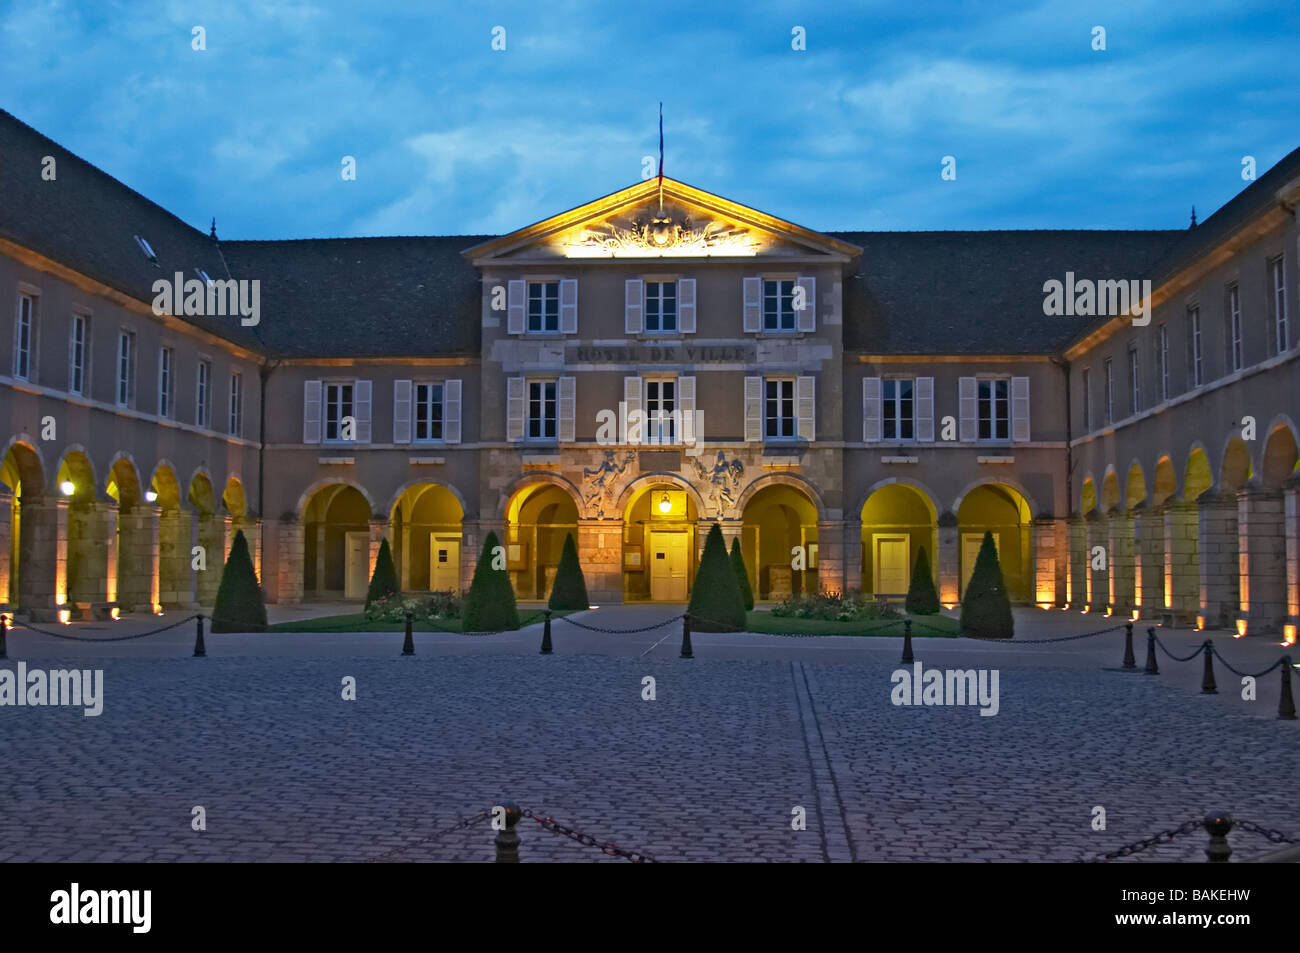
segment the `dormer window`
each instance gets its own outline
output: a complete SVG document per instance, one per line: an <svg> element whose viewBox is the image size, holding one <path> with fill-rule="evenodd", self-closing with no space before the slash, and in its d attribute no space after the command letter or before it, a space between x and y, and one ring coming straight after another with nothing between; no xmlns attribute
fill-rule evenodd
<svg viewBox="0 0 1300 953"><path fill-rule="evenodd" d="M210 286L214 283L209 275L203 269L195 269L196 273L206 286Z"/></svg>
<svg viewBox="0 0 1300 953"><path fill-rule="evenodd" d="M142 252L150 262L157 264L157 258L156 254L147 240L137 234L134 238Z"/></svg>

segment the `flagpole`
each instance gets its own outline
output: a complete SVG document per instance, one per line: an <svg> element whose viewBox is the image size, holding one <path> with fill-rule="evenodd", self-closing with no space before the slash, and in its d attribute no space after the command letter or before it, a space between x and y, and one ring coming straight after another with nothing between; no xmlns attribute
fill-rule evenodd
<svg viewBox="0 0 1300 953"><path fill-rule="evenodd" d="M659 198L659 212L662 216L663 208L663 172L664 154L663 131L663 115L662 102L659 103L659 145L660 147L658 184Z"/></svg>

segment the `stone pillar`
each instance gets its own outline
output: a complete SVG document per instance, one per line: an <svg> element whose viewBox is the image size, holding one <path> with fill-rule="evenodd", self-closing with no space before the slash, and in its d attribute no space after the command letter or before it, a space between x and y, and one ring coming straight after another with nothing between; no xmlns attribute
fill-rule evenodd
<svg viewBox="0 0 1300 953"><path fill-rule="evenodd" d="M104 510L105 570L105 601L111 603L118 602L120 551L120 506L116 501L100 504Z"/></svg>
<svg viewBox="0 0 1300 953"><path fill-rule="evenodd" d="M820 521L817 525L817 577L819 590L823 592L837 591L843 593L846 588L845 574L846 558L846 524L842 521Z"/></svg>
<svg viewBox="0 0 1300 953"><path fill-rule="evenodd" d="M263 557L263 524L261 518L249 519L245 517L242 528L245 533L246 540L250 548L256 575L260 582L265 586L262 563Z"/></svg>
<svg viewBox="0 0 1300 953"><path fill-rule="evenodd" d="M120 512L119 523L118 583L116 600L124 612L156 612L159 608L160 596L160 554L159 549L161 508L155 504L140 503Z"/></svg>
<svg viewBox="0 0 1300 953"><path fill-rule="evenodd" d="M844 592L862 591L862 522L858 519L847 519L843 522L842 543L844 566ZM933 572L935 565L935 552L928 552L929 559ZM927 542L927 551L931 550L933 545Z"/></svg>
<svg viewBox="0 0 1300 953"><path fill-rule="evenodd" d="M195 598L201 605L213 606L218 591L226 552L224 546L226 529L224 520L219 514L195 512L192 522L192 546L202 546L204 553L203 570L194 570Z"/></svg>
<svg viewBox="0 0 1300 953"><path fill-rule="evenodd" d="M0 488L0 609L9 610L11 600L16 599L16 593L11 591L12 579L10 561L12 538L12 528L13 496L10 491Z"/></svg>
<svg viewBox="0 0 1300 953"><path fill-rule="evenodd" d="M955 515L948 511L939 516L937 523L937 534L938 538L936 560L938 568L939 588L939 599L943 606L954 606L959 603L961 587L965 580L960 580L961 570L960 541L958 521Z"/></svg>
<svg viewBox="0 0 1300 953"><path fill-rule="evenodd" d="M18 609L29 612L33 621L43 622L59 621L58 612L66 603L67 589L67 558L68 500L64 498L37 498L20 500L20 570L18 576Z"/></svg>
<svg viewBox="0 0 1300 953"><path fill-rule="evenodd" d="M303 523L295 519L278 521L277 528L275 571L277 586L277 602L281 604L300 604L304 597L305 530Z"/></svg>
<svg viewBox="0 0 1300 953"><path fill-rule="evenodd" d="M1286 620L1283 627L1284 642L1295 645L1300 627L1300 473L1289 478L1285 484L1283 497L1285 526L1286 568Z"/></svg>
<svg viewBox="0 0 1300 953"><path fill-rule="evenodd" d="M387 536L390 522L386 519L370 519L369 524L369 550L367 583L373 577L379 553L383 539ZM390 556L391 554L391 540L390 542Z"/></svg>
<svg viewBox="0 0 1300 953"><path fill-rule="evenodd" d="M1159 618L1164 609L1164 539L1163 514L1151 508L1145 501L1134 507L1135 601L1143 619Z"/></svg>
<svg viewBox="0 0 1300 953"><path fill-rule="evenodd" d="M1031 539L1034 570L1034 601L1041 608L1049 608L1057 604L1056 585L1056 520L1045 517L1033 519L1031 526Z"/></svg>
<svg viewBox="0 0 1300 953"><path fill-rule="evenodd" d="M1287 615L1287 554L1286 523L1282 493L1258 488L1248 488L1238 492L1239 618L1245 622L1245 635L1280 634Z"/></svg>
<svg viewBox="0 0 1300 953"><path fill-rule="evenodd" d="M1200 609L1199 588L1198 522L1196 505L1177 497L1169 497L1164 508L1164 578L1165 610L1177 625L1193 625Z"/></svg>
<svg viewBox="0 0 1300 953"><path fill-rule="evenodd" d="M411 547L411 521L406 511L408 506L399 506L396 511L401 514L397 527L401 532L401 541L399 549L393 553L399 568L399 585L403 591L411 591L411 583L410 555ZM462 564L465 557L462 553ZM390 541L390 546L394 544Z"/></svg>
<svg viewBox="0 0 1300 953"><path fill-rule="evenodd" d="M1108 580L1108 602L1115 616L1130 617L1135 604L1135 577L1136 567L1134 537L1134 520L1131 513L1113 508L1108 515L1107 523L1108 529L1107 558Z"/></svg>
<svg viewBox="0 0 1300 953"><path fill-rule="evenodd" d="M1068 598L1069 608L1078 611L1088 607L1088 584L1089 566L1087 536L1087 524L1082 517L1075 515L1068 522L1069 553Z"/></svg>
<svg viewBox="0 0 1300 953"><path fill-rule="evenodd" d="M1108 541L1107 522L1095 508L1085 516L1086 535L1085 552L1087 607L1089 612L1104 612L1109 603L1109 577L1107 570L1095 568L1095 553L1098 548L1108 551ZM1107 565L1109 565L1109 555L1107 551Z"/></svg>
<svg viewBox="0 0 1300 953"><path fill-rule="evenodd" d="M86 608L86 618L90 618L89 605L108 601L109 555L108 539L114 539L113 549L115 554L116 522L108 523L110 516L106 504L88 500L73 500L67 509L67 605Z"/></svg>
<svg viewBox="0 0 1300 953"><path fill-rule="evenodd" d="M622 541L623 523L622 519L579 519L577 539L578 551L586 582L590 602L595 605L621 604L623 600Z"/></svg>
<svg viewBox="0 0 1300 953"><path fill-rule="evenodd" d="M1206 628L1229 629L1236 631L1235 622L1240 600L1239 583L1240 564L1238 550L1238 506L1235 494L1218 494L1207 492L1198 497L1198 540L1200 611Z"/></svg>

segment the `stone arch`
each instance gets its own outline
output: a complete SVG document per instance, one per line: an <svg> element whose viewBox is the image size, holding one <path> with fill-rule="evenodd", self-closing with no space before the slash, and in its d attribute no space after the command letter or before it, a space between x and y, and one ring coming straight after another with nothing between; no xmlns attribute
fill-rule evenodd
<svg viewBox="0 0 1300 953"><path fill-rule="evenodd" d="M907 592L921 549L925 549L931 573L937 579L937 559L938 508L933 497L912 481L891 478L876 483L858 511L861 522L861 590L877 595L894 596Z"/></svg>
<svg viewBox="0 0 1300 953"><path fill-rule="evenodd" d="M55 593L56 575L50 571L44 542L39 537L43 531L48 533L49 514L38 511L46 493L45 464L39 448L23 433L9 439L0 463L0 481L10 490L9 511L9 537L4 571L0 573L0 598L7 604L24 609L49 606Z"/></svg>
<svg viewBox="0 0 1300 953"><path fill-rule="evenodd" d="M952 513L957 514L967 495L980 487L992 485L1000 485L1015 491L1024 501L1028 507L1031 514L1039 512L1035 501L1022 484L1005 476L995 479L983 478L970 481L956 498L951 508Z"/></svg>
<svg viewBox="0 0 1300 953"><path fill-rule="evenodd" d="M299 498L293 515L295 519L302 520L307 506L318 491L329 486L340 485L354 489L365 499L372 513L376 513L374 499L360 482L343 477L316 480L306 488Z"/></svg>
<svg viewBox="0 0 1300 953"><path fill-rule="evenodd" d="M1201 495L1214 487L1213 473L1208 454L1202 444L1195 442L1189 451L1187 461L1184 468L1183 497L1186 502L1193 502Z"/></svg>
<svg viewBox="0 0 1300 953"><path fill-rule="evenodd" d="M1108 513L1113 508L1119 507L1122 499L1117 475L1114 465L1109 465L1106 470L1103 480L1100 502L1102 513Z"/></svg>
<svg viewBox="0 0 1300 953"><path fill-rule="evenodd" d="M526 477L514 482L503 513L506 534L507 570L519 599L543 599L548 597L562 554L565 536L572 534L581 551L579 524L584 512L573 492L572 485L561 479L530 479ZM528 476L550 477L554 474L537 474Z"/></svg>
<svg viewBox="0 0 1300 953"><path fill-rule="evenodd" d="M464 540L463 523L466 514L462 495L453 487L437 480L416 480L405 483L394 497L389 508L388 536L399 584L403 590L460 591L465 581L462 570L472 564L475 554L462 552Z"/></svg>
<svg viewBox="0 0 1300 953"><path fill-rule="evenodd" d="M1296 431L1293 425L1285 418L1275 418L1270 427L1261 457L1261 483L1271 489L1280 488L1296 470L1298 461Z"/></svg>
<svg viewBox="0 0 1300 953"><path fill-rule="evenodd" d="M1008 594L1014 602L1031 602L1034 594L1031 543L1032 502L1018 487L1008 481L989 479L981 482L962 495L954 512L957 517L960 567L959 580L963 597L985 532L993 534Z"/></svg>
<svg viewBox="0 0 1300 953"><path fill-rule="evenodd" d="M146 493L146 501L155 502L165 510L177 510L180 506L180 487L174 466L168 460L164 459L157 463L150 479L150 492L156 494L156 500L149 501Z"/></svg>
<svg viewBox="0 0 1300 953"><path fill-rule="evenodd" d="M25 433L20 433L10 438L0 459L8 460L12 451L14 467L13 475L21 480L33 499L43 497L46 492L46 464L39 443Z"/></svg>
<svg viewBox="0 0 1300 953"><path fill-rule="evenodd" d="M60 458L57 466L54 489L57 495L70 496L72 501L77 503L92 502L96 499L96 489L98 485L94 465L84 447L79 444L71 444L64 451ZM62 484L70 481L75 488L72 494L65 493Z"/></svg>
<svg viewBox="0 0 1300 953"><path fill-rule="evenodd" d="M1085 517L1098 508L1099 498L1096 483L1090 475L1085 477L1081 487L1079 509L1079 515Z"/></svg>
<svg viewBox="0 0 1300 953"><path fill-rule="evenodd" d="M766 474L749 483L741 493L734 508L737 513L743 514L745 508L759 492L771 486L782 485L792 487L807 496L815 508L818 520L822 521L827 518L824 502L820 493L808 480L794 474L777 473Z"/></svg>
<svg viewBox="0 0 1300 953"><path fill-rule="evenodd" d="M655 600L663 602L682 602L688 600L693 587L698 553L705 537L700 531L700 522L704 514L703 501L697 490L677 473L644 474L631 482L617 502L622 521L621 575L623 598L628 602ZM729 521L729 528L734 529L734 521Z"/></svg>
<svg viewBox="0 0 1300 953"><path fill-rule="evenodd" d="M335 479L316 482L299 507L304 536L303 591L319 599L364 599L376 552L370 542L371 522L375 515L371 498L351 480Z"/></svg>
<svg viewBox="0 0 1300 953"><path fill-rule="evenodd" d="M558 474L544 472L523 474L501 490L495 511L495 519L505 521L512 500L520 491L536 484L547 483L558 487L568 493L581 516L584 510L581 494L577 487L568 479Z"/></svg>
<svg viewBox="0 0 1300 953"><path fill-rule="evenodd" d="M775 474L755 480L740 497L737 508L741 515L741 547L745 562L754 578L755 599L781 599L818 590L820 577L817 558L818 526L822 513L821 501L803 479L782 479L786 474ZM796 557L796 546L803 557Z"/></svg>
<svg viewBox="0 0 1300 953"><path fill-rule="evenodd" d="M470 513L465 497L456 485L442 480L416 477L402 483L389 498L386 512L390 514L408 491L416 487L425 486L437 486L449 492L456 500L462 510L462 518Z"/></svg>
<svg viewBox="0 0 1300 953"><path fill-rule="evenodd" d="M110 465L105 487L105 494L115 500L124 508L130 508L143 502L143 491L140 484L139 471L132 455L126 452L119 452L114 457Z"/></svg>
<svg viewBox="0 0 1300 953"><path fill-rule="evenodd" d="M904 477L888 477L875 482L860 499L852 512L860 515L868 500L879 490L890 485L900 485L908 487L916 491L925 499L936 518L939 512L938 505L939 495L932 490L929 486L921 481Z"/></svg>
<svg viewBox="0 0 1300 953"><path fill-rule="evenodd" d="M643 473L626 485L618 498L616 508L619 514L626 513L628 505L643 489L654 484L669 483L678 489L684 490L691 499L698 513L702 514L707 512L706 504L698 489L679 473L664 471Z"/></svg>
<svg viewBox="0 0 1300 953"><path fill-rule="evenodd" d="M1152 490L1152 500L1155 505L1161 505L1170 497L1178 493L1178 479L1170 456L1166 454L1158 458L1155 469L1155 475Z"/></svg>
<svg viewBox="0 0 1300 953"><path fill-rule="evenodd" d="M1241 489L1252 479L1254 468L1250 452L1245 442L1238 434L1233 434L1225 442L1221 458L1218 487L1222 492L1235 492Z"/></svg>
<svg viewBox="0 0 1300 953"><path fill-rule="evenodd" d="M228 479L222 493L221 503L226 513L237 521L241 521L248 516L246 495L244 491L242 483L237 476L231 475Z"/></svg>
<svg viewBox="0 0 1300 953"><path fill-rule="evenodd" d="M204 468L200 467L195 470L189 482L187 492L187 500L199 513L205 516L215 514L217 510L217 500L213 482L210 473Z"/></svg>
<svg viewBox="0 0 1300 953"><path fill-rule="evenodd" d="M1146 500L1148 493L1143 468L1138 460L1134 459L1131 464L1126 477L1124 491L1124 499L1125 509L1131 511L1139 504Z"/></svg>

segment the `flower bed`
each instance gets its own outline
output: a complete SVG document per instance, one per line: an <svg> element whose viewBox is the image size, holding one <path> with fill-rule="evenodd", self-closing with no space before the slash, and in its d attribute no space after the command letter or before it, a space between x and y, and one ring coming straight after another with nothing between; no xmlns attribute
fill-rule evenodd
<svg viewBox="0 0 1300 953"><path fill-rule="evenodd" d="M887 620L903 618L903 614L897 610L877 602L859 591L851 591L846 593L832 592L789 598L771 608L771 616L848 622L852 621Z"/></svg>
<svg viewBox="0 0 1300 953"><path fill-rule="evenodd" d="M364 612L366 621L389 622L404 622L406 613L411 613L415 622L460 618L461 601L459 596L449 591L441 591L418 594L406 593L393 594L376 599Z"/></svg>

